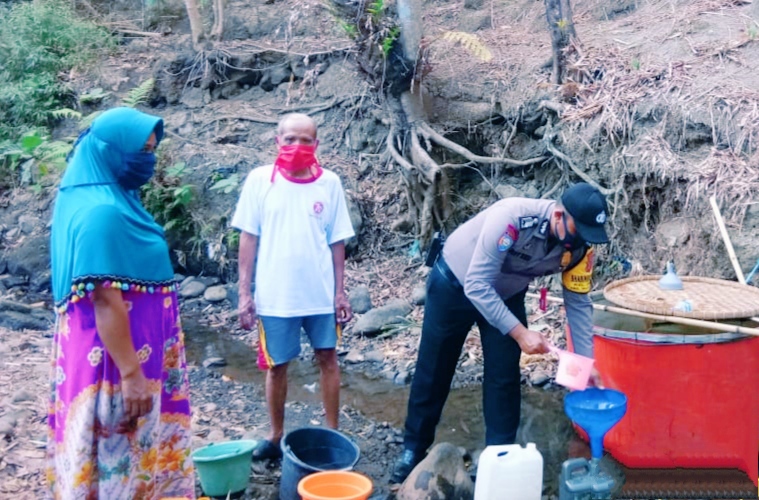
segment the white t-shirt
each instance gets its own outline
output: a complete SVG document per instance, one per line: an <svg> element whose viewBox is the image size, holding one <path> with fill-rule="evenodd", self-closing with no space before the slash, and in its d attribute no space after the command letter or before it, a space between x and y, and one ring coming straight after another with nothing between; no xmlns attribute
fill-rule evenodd
<svg viewBox="0 0 759 500"><path fill-rule="evenodd" d="M355 235L350 219L341 182L336 174L325 169L317 180L309 183L290 182L279 172L271 183L273 164L252 169L245 181L231 225L236 228L259 237L255 278L255 299L257 313L264 316L294 317L334 313L335 277L330 245L349 238Z"/></svg>

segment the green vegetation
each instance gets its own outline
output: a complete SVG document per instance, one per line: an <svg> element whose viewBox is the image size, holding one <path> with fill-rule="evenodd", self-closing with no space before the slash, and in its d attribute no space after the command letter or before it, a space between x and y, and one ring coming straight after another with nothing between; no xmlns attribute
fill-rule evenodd
<svg viewBox="0 0 759 500"><path fill-rule="evenodd" d="M65 166L65 157L72 146L65 141L52 141L47 128L56 120L66 118L81 119L80 112L65 107L72 99L72 91L61 77L73 69L83 67L94 60L98 55L115 47L115 41L107 31L90 22L77 18L70 3L62 0L48 0L44 2L22 2L0 5L0 189L21 185L30 185L37 191L41 190L48 175L62 171Z"/></svg>
<svg viewBox="0 0 759 500"><path fill-rule="evenodd" d="M197 233L196 228L190 211L190 207L195 198L192 185L183 183L182 177L187 167L184 162L171 163L160 153L169 140L164 140L159 152L155 175L142 189L142 199L145 207L167 231L167 238L178 241Z"/></svg>
<svg viewBox="0 0 759 500"><path fill-rule="evenodd" d="M60 0L47 0L43 2L24 2L0 7L0 141L17 139L31 128L48 126L53 118L52 112L64 106L71 95L71 91L59 77L74 68L79 68L94 60L97 55L114 47L115 42L108 32L92 23L78 18L71 7L71 3Z"/></svg>
<svg viewBox="0 0 759 500"><path fill-rule="evenodd" d="M240 182L238 173L234 173L227 178L222 178L214 179L214 184L209 188L213 191L220 191L226 194L232 193L232 192L237 190Z"/></svg>
<svg viewBox="0 0 759 500"><path fill-rule="evenodd" d="M388 34L381 40L381 44L383 55L386 59L388 57L396 40L400 34L400 27L392 27L388 32Z"/></svg>

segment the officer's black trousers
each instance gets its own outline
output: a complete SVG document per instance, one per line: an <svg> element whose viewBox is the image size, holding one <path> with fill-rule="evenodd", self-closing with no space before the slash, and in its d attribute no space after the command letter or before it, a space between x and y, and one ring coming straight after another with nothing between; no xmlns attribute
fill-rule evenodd
<svg viewBox="0 0 759 500"><path fill-rule="evenodd" d="M487 445L513 444L516 438L520 415L521 392L519 363L521 351L517 343L510 335L502 333L487 322L465 295L464 290L441 259L431 269L427 282L427 293L422 331L417 361L409 398L405 426L404 446L420 457L432 445L437 425L450 390L450 386L465 339L474 323L478 324L482 343L484 360L483 400ZM523 325L527 325L524 301L526 289L506 301L506 305Z"/></svg>

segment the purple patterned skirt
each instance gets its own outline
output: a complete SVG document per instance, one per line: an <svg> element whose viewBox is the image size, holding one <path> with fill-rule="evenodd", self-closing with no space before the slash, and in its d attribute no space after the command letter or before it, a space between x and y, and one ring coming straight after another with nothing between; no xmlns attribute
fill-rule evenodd
<svg viewBox="0 0 759 500"><path fill-rule="evenodd" d="M59 499L159 499L165 497L194 498L194 472L190 456L191 436L189 389L182 327L175 292L150 294L130 291L122 293L128 309L133 343L153 396L154 407L151 413L137 420L137 425L127 431L117 429L124 419L119 370L104 348L96 329L94 308L89 296L68 304L65 311L58 314L53 346L50 404L48 412L49 433L48 442L47 478L53 498Z"/></svg>

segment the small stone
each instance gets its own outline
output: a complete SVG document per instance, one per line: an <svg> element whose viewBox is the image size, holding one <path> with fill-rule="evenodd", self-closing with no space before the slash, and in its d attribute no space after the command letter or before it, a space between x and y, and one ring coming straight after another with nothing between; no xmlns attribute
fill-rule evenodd
<svg viewBox="0 0 759 500"><path fill-rule="evenodd" d="M216 285L220 282L219 278L215 276L202 276L195 278L197 282L198 281L199 281L208 287Z"/></svg>
<svg viewBox="0 0 759 500"><path fill-rule="evenodd" d="M206 289L203 296L206 301L214 303L222 301L227 298L227 291L226 287L222 286L211 286Z"/></svg>
<svg viewBox="0 0 759 500"><path fill-rule="evenodd" d="M212 403L207 403L202 406L202 408L203 412L208 413L214 412L217 408L217 404L210 402Z"/></svg>
<svg viewBox="0 0 759 500"><path fill-rule="evenodd" d="M551 376L547 373L541 370L537 370L530 374L529 379L530 384L537 387L541 387L551 380Z"/></svg>
<svg viewBox="0 0 759 500"><path fill-rule="evenodd" d="M348 352L348 353L345 357L345 361L348 363L358 363L362 361L364 361L364 356L357 350L352 350Z"/></svg>
<svg viewBox="0 0 759 500"><path fill-rule="evenodd" d="M226 439L223 431L219 429L213 429L207 434L206 440L210 443L215 443L227 440Z"/></svg>
<svg viewBox="0 0 759 500"><path fill-rule="evenodd" d="M395 385L406 385L410 380L411 376L409 372L405 370L400 370L395 376L393 381Z"/></svg>
<svg viewBox="0 0 759 500"><path fill-rule="evenodd" d="M196 280L193 280L181 286L179 293L181 297L186 298L192 298L197 297L203 294L206 289L206 285L201 282Z"/></svg>
<svg viewBox="0 0 759 500"><path fill-rule="evenodd" d="M377 350L372 350L364 355L365 362L366 361L380 363L384 362L385 356L381 351Z"/></svg>
<svg viewBox="0 0 759 500"><path fill-rule="evenodd" d="M202 365L206 368L217 367L222 367L227 365L227 361L221 357L212 357L204 360Z"/></svg>
<svg viewBox="0 0 759 500"><path fill-rule="evenodd" d="M423 305L426 300L426 289L423 285L415 288L412 293L412 303L416 305Z"/></svg>
<svg viewBox="0 0 759 500"><path fill-rule="evenodd" d="M9 414L4 416L5 417L0 418L0 435L11 435L13 432L16 424L16 420L14 416Z"/></svg>
<svg viewBox="0 0 759 500"><path fill-rule="evenodd" d="M23 389L22 389L14 393L12 397L12 402L16 403L28 401L35 401L35 396Z"/></svg>
<svg viewBox="0 0 759 500"><path fill-rule="evenodd" d="M27 234L32 233L35 227L35 224L38 219L29 215L24 214L20 216L18 220L18 227L22 233Z"/></svg>

